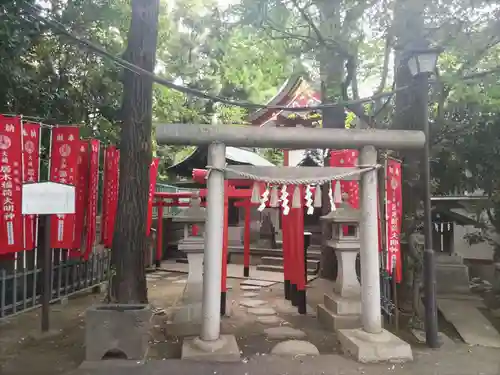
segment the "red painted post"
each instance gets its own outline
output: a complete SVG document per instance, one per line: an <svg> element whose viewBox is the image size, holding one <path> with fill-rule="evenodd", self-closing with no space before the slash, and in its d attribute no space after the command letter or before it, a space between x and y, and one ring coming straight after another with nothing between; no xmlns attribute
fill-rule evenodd
<svg viewBox="0 0 500 375"><path fill-rule="evenodd" d="M245 201L244 208L244 216L245 214L244 221L244 277L249 277L250 257L250 234L251 208L251 204L250 200Z"/></svg>
<svg viewBox="0 0 500 375"><path fill-rule="evenodd" d="M284 278L285 300L291 300L291 284L290 256L289 223L288 216L283 214L283 209L281 209L282 238L282 248L283 258L284 274Z"/></svg>
<svg viewBox="0 0 500 375"><path fill-rule="evenodd" d="M284 274L285 299L291 300L291 273L290 250L290 241L288 237L289 229L289 221L287 216L283 214L283 210L281 210L282 226L282 246ZM289 166L289 151L284 149L283 154L284 159L282 164L285 166Z"/></svg>
<svg viewBox="0 0 500 375"><path fill-rule="evenodd" d="M221 316L225 315L226 311L227 280L227 266L228 244L228 211L229 201L228 197L229 189L229 185L227 181L225 181L224 198L224 208L223 231L223 238L222 261L221 286L221 301L220 310Z"/></svg>
<svg viewBox="0 0 500 375"><path fill-rule="evenodd" d="M155 261L157 269L161 266L161 262L163 255L163 221L163 202L160 202L160 203L157 208L158 215L157 218L157 236L156 263Z"/></svg>
<svg viewBox="0 0 500 375"><path fill-rule="evenodd" d="M306 314L307 310L306 295L306 286L307 282L306 277L307 277L304 271L306 266L305 261L304 250L304 208L302 203L301 207L296 209L296 224L297 242L296 240L297 248L297 281L298 279L297 288L297 302L298 312L301 314ZM301 185L301 197L303 197L304 190Z"/></svg>
<svg viewBox="0 0 500 375"><path fill-rule="evenodd" d="M298 281L298 253L297 234L298 230L297 219L297 209L295 208L290 208L289 214L288 221L289 235L290 247L290 270L291 274L290 278L291 282L291 299L293 307L298 305L298 300L297 296L299 279ZM295 186L289 186L288 191L290 200L289 205L291 207L292 203L294 190Z"/></svg>

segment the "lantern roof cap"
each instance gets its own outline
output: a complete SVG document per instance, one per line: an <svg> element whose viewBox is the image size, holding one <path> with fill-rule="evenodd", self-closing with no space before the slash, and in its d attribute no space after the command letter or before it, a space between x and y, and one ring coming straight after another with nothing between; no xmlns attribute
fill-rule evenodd
<svg viewBox="0 0 500 375"><path fill-rule="evenodd" d="M173 222L196 223L204 223L206 218L206 209L203 207L201 207L201 200L198 193L194 193L191 198L189 207L183 210L177 215L172 218Z"/></svg>
<svg viewBox="0 0 500 375"><path fill-rule="evenodd" d="M323 216L319 219L329 222L336 223L354 223L359 224L361 219L361 214L360 210L352 207L346 202L346 197L343 193L343 202L337 205L336 210L332 210L331 212Z"/></svg>

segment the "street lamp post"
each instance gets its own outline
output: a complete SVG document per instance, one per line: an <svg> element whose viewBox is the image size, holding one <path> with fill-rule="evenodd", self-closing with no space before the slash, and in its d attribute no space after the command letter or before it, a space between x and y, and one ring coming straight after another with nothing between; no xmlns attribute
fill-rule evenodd
<svg viewBox="0 0 500 375"><path fill-rule="evenodd" d="M438 348L440 345L438 338L437 303L436 302L436 266L435 253L432 247L431 191L430 164L430 138L428 102L428 91L429 77L435 72L438 55L441 51L437 49L414 50L408 61L408 67L411 73L417 82L418 96L423 118L423 129L426 139L423 153L422 168L424 187L424 235L425 239L424 244L424 257L423 261L424 281L425 309L425 320L426 342L430 348Z"/></svg>

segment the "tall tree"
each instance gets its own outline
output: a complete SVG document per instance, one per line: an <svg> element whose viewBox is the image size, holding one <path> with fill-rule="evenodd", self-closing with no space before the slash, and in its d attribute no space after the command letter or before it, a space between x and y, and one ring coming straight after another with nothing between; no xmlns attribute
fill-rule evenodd
<svg viewBox="0 0 500 375"><path fill-rule="evenodd" d="M121 153L120 164L119 199L113 243L112 260L116 272L112 281L112 298L121 303L147 303L147 289L145 276L144 255L147 247L146 232L146 222L149 185L149 169L152 159L152 111L153 83L151 79L127 70L124 74L122 113L123 113L120 148ZM159 0L132 0L132 13L125 58L131 63L153 73L155 65L158 28Z"/></svg>

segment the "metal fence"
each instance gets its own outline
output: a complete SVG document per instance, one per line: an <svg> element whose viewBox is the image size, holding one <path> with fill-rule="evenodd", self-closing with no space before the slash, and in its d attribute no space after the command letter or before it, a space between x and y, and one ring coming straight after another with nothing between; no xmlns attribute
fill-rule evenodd
<svg viewBox="0 0 500 375"><path fill-rule="evenodd" d="M51 302L55 302L79 292L93 288L107 281L109 272L110 251L104 250L96 250L87 261L69 258L66 250L53 249L53 254L51 278ZM36 251L31 251L30 259L18 259L14 261L12 269L0 268L0 320L7 317L39 307L41 303L42 279L41 261L37 258ZM24 263L24 266L18 267L16 263Z"/></svg>
<svg viewBox="0 0 500 375"><path fill-rule="evenodd" d="M41 303L42 282L41 255L36 249L17 253L13 259L5 260L0 263L0 320L13 315L39 307ZM51 280L52 289L51 294L51 302L55 302L72 295L95 287L107 281L109 276L110 251L99 248L94 250L88 261L78 259L70 259L66 250L53 249ZM184 192L193 190L165 184L156 184L156 192ZM174 215L179 212L179 207L169 207L164 210L164 216ZM157 209L153 207L153 216L157 218Z"/></svg>

